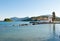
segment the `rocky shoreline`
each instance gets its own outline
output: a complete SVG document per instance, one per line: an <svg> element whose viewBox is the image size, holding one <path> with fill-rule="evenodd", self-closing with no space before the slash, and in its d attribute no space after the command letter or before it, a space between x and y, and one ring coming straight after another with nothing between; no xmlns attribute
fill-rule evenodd
<svg viewBox="0 0 60 41"><path fill-rule="evenodd" d="M45 24L60 24L60 22L53 22L55 23L51 22L31 22L28 24L19 24L19 26L23 26L34 25Z"/></svg>
<svg viewBox="0 0 60 41"><path fill-rule="evenodd" d="M60 24L60 22L29 22L33 24L31 25L42 24Z"/></svg>

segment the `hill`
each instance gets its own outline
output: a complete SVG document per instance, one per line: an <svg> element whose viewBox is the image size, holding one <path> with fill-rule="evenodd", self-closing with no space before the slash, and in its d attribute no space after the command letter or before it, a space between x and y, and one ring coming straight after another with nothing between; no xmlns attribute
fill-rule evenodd
<svg viewBox="0 0 60 41"><path fill-rule="evenodd" d="M11 19L13 21L37 21L44 20L48 20L49 16L51 16L53 15L40 15L42 16L33 17L29 17L31 18L27 17L22 18L14 17L8 19ZM56 15L55 21L60 21L60 17L57 17ZM51 18L52 18L53 17L51 17Z"/></svg>

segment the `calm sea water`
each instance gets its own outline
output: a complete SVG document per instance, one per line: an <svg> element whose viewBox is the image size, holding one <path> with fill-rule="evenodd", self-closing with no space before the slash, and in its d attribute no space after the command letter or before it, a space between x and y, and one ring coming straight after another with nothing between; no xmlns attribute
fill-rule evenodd
<svg viewBox="0 0 60 41"><path fill-rule="evenodd" d="M30 25L29 23L30 22L0 22L0 41L60 41L60 24L44 24L34 25ZM29 25L25 26L19 26L19 24L25 24L25 23L29 24ZM13 25L14 25L14 26L13 27Z"/></svg>

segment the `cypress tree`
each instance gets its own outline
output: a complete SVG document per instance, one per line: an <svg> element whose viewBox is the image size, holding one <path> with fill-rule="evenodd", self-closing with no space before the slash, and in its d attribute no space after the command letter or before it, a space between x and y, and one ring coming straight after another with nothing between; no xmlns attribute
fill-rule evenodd
<svg viewBox="0 0 60 41"><path fill-rule="evenodd" d="M52 21L55 21L55 12L52 12Z"/></svg>

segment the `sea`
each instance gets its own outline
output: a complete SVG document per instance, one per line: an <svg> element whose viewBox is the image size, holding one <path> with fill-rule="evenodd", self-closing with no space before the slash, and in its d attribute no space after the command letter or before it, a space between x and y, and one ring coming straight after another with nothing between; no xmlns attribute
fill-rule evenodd
<svg viewBox="0 0 60 41"><path fill-rule="evenodd" d="M0 22L0 41L60 41L60 24L43 24L33 25L30 23L26 21L27 22L23 21L19 21L17 22ZM22 26L19 24L27 24L29 25L24 25Z"/></svg>

